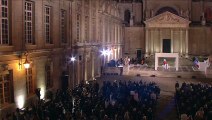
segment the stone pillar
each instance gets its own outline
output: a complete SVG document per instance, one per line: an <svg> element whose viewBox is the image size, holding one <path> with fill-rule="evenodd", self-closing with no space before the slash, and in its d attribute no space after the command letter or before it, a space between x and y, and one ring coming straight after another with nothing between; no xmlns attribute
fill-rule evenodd
<svg viewBox="0 0 212 120"><path fill-rule="evenodd" d="M174 42L173 38L174 39L173 33L173 29L171 29L171 53L173 53Z"/></svg>
<svg viewBox="0 0 212 120"><path fill-rule="evenodd" d="M88 75L87 68L87 54L85 54L84 59L84 79L86 82L87 78L87 73Z"/></svg>
<svg viewBox="0 0 212 120"><path fill-rule="evenodd" d="M175 59L176 59L175 62L176 71L180 70L179 69L179 54L178 54Z"/></svg>
<svg viewBox="0 0 212 120"><path fill-rule="evenodd" d="M149 45L148 41L149 37L148 38L149 32L149 31L146 27L145 36L145 55L147 58L149 53L148 49L149 49L148 45Z"/></svg>
<svg viewBox="0 0 212 120"><path fill-rule="evenodd" d="M151 29L150 31L150 35L151 39L150 37L151 42L150 47L151 45L151 55L155 54L154 53L154 35L153 37L154 33L154 29Z"/></svg>
<svg viewBox="0 0 212 120"><path fill-rule="evenodd" d="M119 57L122 58L122 52L121 54L122 50L121 45L119 47Z"/></svg>
<svg viewBox="0 0 212 120"><path fill-rule="evenodd" d="M117 46L117 56L119 60L120 57L120 46Z"/></svg>
<svg viewBox="0 0 212 120"><path fill-rule="evenodd" d="M107 26L107 41L106 39L108 45L109 41L110 43L111 33L111 23L110 19L108 19Z"/></svg>
<svg viewBox="0 0 212 120"><path fill-rule="evenodd" d="M158 68L158 57L156 53L155 55L155 70L159 69Z"/></svg>
<svg viewBox="0 0 212 120"><path fill-rule="evenodd" d="M114 59L117 60L117 45L116 48L114 50L115 56L114 54Z"/></svg>
<svg viewBox="0 0 212 120"><path fill-rule="evenodd" d="M95 60L94 62L95 58L94 60L95 55L94 57L94 52L92 50L91 54L91 58L92 66L92 80L95 76Z"/></svg>
<svg viewBox="0 0 212 120"><path fill-rule="evenodd" d="M162 29L159 29L159 34L160 46L160 51L162 54L163 50L163 46L162 33Z"/></svg>
<svg viewBox="0 0 212 120"><path fill-rule="evenodd" d="M103 44L104 46L106 37L106 33L105 20L103 15L102 22L102 27L101 25L102 29L101 27L102 35L102 41L101 41Z"/></svg>
<svg viewBox="0 0 212 120"><path fill-rule="evenodd" d="M79 60L76 61L77 65L76 63L77 66L76 71L77 71L76 75L76 79L78 82L79 83L81 78L80 74L81 76L80 72L82 69L81 70L81 65Z"/></svg>
<svg viewBox="0 0 212 120"><path fill-rule="evenodd" d="M100 58L95 58L95 61L97 72L98 73L94 74L100 76L101 74L101 68L102 64L101 66L102 62L101 64L102 58L98 59ZM98 52L99 54L98 50L95 54L97 56L99 56ZM97 62L97 63L96 64L96 62Z"/></svg>
<svg viewBox="0 0 212 120"><path fill-rule="evenodd" d="M186 43L185 48L186 46L185 50L185 54L187 58L188 56L188 36L189 38L188 33L188 29L186 29L186 38L185 45Z"/></svg>
<svg viewBox="0 0 212 120"><path fill-rule="evenodd" d="M183 31L184 30L180 29L180 55L184 54L183 53Z"/></svg>
<svg viewBox="0 0 212 120"><path fill-rule="evenodd" d="M122 57L122 50L123 38L124 33L123 32L123 28L121 24L120 26L120 45L121 43L120 48L120 57Z"/></svg>
<svg viewBox="0 0 212 120"><path fill-rule="evenodd" d="M117 35L116 26L116 22L114 25L114 44L118 43L117 42Z"/></svg>
<svg viewBox="0 0 212 120"><path fill-rule="evenodd" d="M118 38L117 45L118 43L117 50L117 55L119 59L120 57L120 51L119 47L120 41L120 25L118 25L117 28L117 40Z"/></svg>

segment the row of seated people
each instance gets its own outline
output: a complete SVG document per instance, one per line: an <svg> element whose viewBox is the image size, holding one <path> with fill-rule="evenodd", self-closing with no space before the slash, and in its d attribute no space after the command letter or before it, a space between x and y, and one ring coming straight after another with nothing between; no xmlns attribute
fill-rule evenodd
<svg viewBox="0 0 212 120"><path fill-rule="evenodd" d="M130 82L126 83L127 82L104 82L102 87L96 82L89 84L82 84L82 83L77 86L72 90L58 90L53 96L50 101L46 103L45 101L41 100L31 105L32 110L25 109L21 115L21 110L17 109L13 116L13 120L154 120L154 113L158 97L160 93L160 88L154 83L145 83L141 81L138 83L134 82Z"/></svg>
<svg viewBox="0 0 212 120"><path fill-rule="evenodd" d="M210 85L206 84L199 84L201 83L196 84L190 83L188 84L184 82L180 87L178 81L175 86L176 90L175 99L176 101L176 105L179 116L181 119L182 120L212 120L211 114L212 110L212 88Z"/></svg>

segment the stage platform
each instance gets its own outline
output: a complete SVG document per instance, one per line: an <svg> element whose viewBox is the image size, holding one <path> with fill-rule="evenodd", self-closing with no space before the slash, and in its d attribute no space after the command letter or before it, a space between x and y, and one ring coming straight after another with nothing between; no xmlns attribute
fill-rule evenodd
<svg viewBox="0 0 212 120"><path fill-rule="evenodd" d="M138 75L143 76L160 77L166 77L189 78L212 78L212 67L208 68L206 73L198 70L198 69L192 66L179 66L179 70L177 71L176 72L175 67L170 67L169 69L165 69L161 66L162 67L158 67L158 71L154 70L154 66L142 65L132 65L130 66L125 66L124 69L124 75L131 75L133 76Z"/></svg>

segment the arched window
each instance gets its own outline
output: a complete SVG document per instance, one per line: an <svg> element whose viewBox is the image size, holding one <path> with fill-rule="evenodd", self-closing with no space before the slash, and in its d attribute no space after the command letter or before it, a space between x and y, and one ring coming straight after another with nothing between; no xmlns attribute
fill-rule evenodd
<svg viewBox="0 0 212 120"><path fill-rule="evenodd" d="M167 7L163 7L158 10L155 15L158 15L164 12L168 11L174 14L179 15L178 12L178 11L171 7L165 6Z"/></svg>
<svg viewBox="0 0 212 120"><path fill-rule="evenodd" d="M208 7L206 8L204 13L205 13L206 20L208 21L212 21L212 8Z"/></svg>
<svg viewBox="0 0 212 120"><path fill-rule="evenodd" d="M124 20L126 25L128 25L130 23L130 19L131 15L130 10L125 10L124 15Z"/></svg>

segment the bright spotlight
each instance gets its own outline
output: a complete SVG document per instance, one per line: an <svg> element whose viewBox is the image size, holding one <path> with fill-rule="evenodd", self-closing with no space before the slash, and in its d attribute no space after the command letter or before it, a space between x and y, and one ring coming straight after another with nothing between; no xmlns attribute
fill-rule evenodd
<svg viewBox="0 0 212 120"><path fill-rule="evenodd" d="M107 54L107 50L102 49L104 50L101 51L102 55L106 56Z"/></svg>
<svg viewBox="0 0 212 120"><path fill-rule="evenodd" d="M25 96L21 95L17 97L17 104L18 108L23 108L24 106L24 100L25 102L24 97Z"/></svg>
<svg viewBox="0 0 212 120"><path fill-rule="evenodd" d="M108 49L106 50L101 51L102 55L107 56L108 56L113 53L112 52L112 51Z"/></svg>
<svg viewBox="0 0 212 120"><path fill-rule="evenodd" d="M41 94L40 99L45 99L45 91L44 87L41 87L40 94L40 96Z"/></svg>
<svg viewBox="0 0 212 120"><path fill-rule="evenodd" d="M71 57L71 61L73 62L77 59L75 57Z"/></svg>

